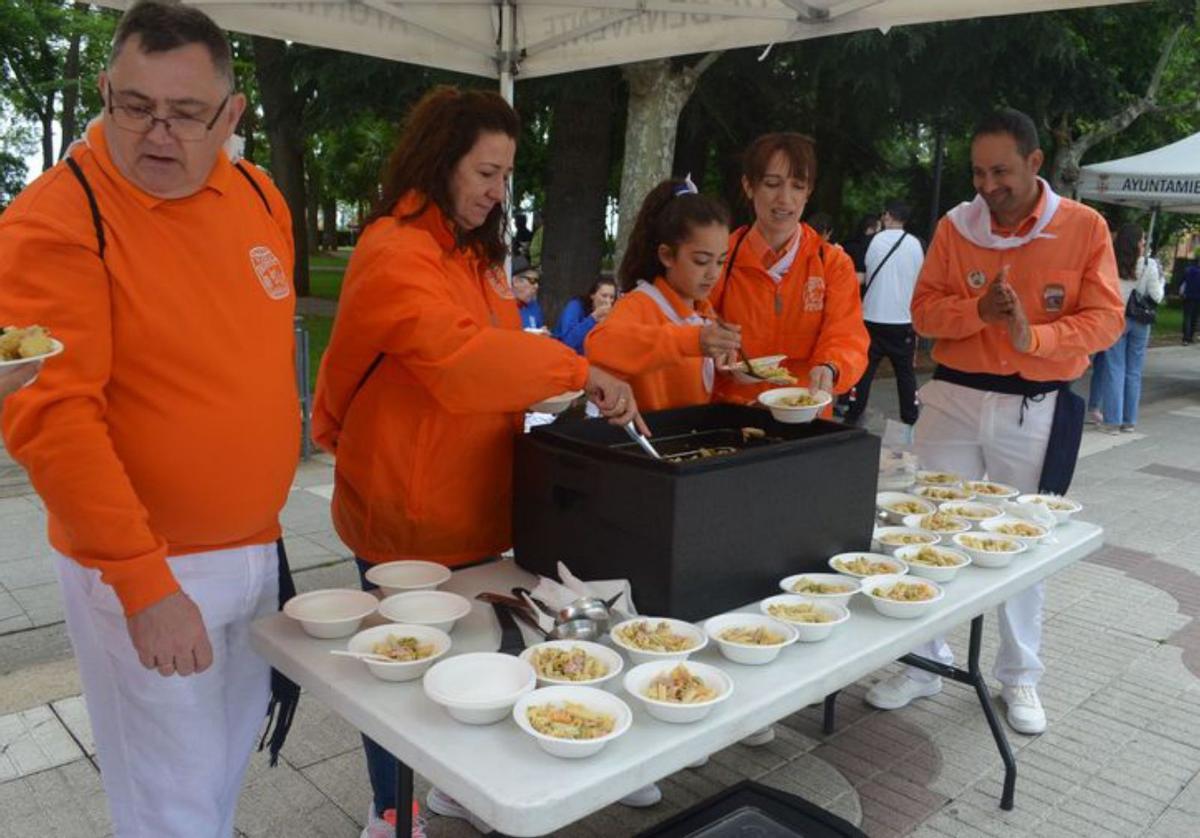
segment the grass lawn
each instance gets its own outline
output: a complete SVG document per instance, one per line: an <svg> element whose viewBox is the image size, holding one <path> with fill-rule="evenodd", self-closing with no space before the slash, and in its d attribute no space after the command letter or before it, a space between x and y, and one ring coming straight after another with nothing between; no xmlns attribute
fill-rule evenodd
<svg viewBox="0 0 1200 838"><path fill-rule="evenodd" d="M1180 343L1182 333L1182 302L1176 298L1159 305L1157 312L1157 319L1152 328L1151 343L1156 344Z"/></svg>
<svg viewBox="0 0 1200 838"><path fill-rule="evenodd" d="M350 250L345 250L336 255L322 255L310 256L309 260L310 268L310 295L336 301L339 297L344 273L347 266Z"/></svg>

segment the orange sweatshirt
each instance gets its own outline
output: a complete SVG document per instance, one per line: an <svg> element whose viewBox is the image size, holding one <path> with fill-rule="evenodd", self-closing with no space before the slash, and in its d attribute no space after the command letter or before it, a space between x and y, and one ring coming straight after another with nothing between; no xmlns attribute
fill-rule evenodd
<svg viewBox="0 0 1200 838"><path fill-rule="evenodd" d="M376 220L365 231L351 258L329 347L319 371L313 418L314 439L337 456L332 516L340 537L362 558L374 563L416 556L455 566L511 547L511 496L513 441L522 429L523 410L542 399L585 385L588 363L565 345L547 337L522 332L517 306L503 272L490 269L476 255L458 248L448 223L433 203L416 220L399 220L420 205L412 194L399 203L394 216Z"/></svg>
<svg viewBox="0 0 1200 838"><path fill-rule="evenodd" d="M614 307L611 313L588 334L585 343L586 356L599 367L610 370L627 379L632 387L640 410L649 411L707 403L711 400L712 371L707 387L705 383L705 360L701 353L699 336L702 325L674 322L650 294L636 290L623 296ZM686 304L661 276L652 283L680 321L699 315L712 315L711 307L705 301L697 307Z"/></svg>
<svg viewBox="0 0 1200 838"><path fill-rule="evenodd" d="M846 392L856 383L866 369L869 336L862 320L858 281L851 258L837 246L825 244L813 229L801 224L801 241L794 262L777 284L766 269L779 259L755 228L747 234L733 261L710 295L711 304L724 320L742 326L742 346L748 358L786 353L785 367L799 380L799 386L807 386L811 368L823 363L832 363L838 371L835 392ZM744 385L725 375L717 377L716 398L720 401L748 403L771 385ZM744 227L730 236L730 254L745 231Z"/></svg>
<svg viewBox="0 0 1200 838"><path fill-rule="evenodd" d="M998 250L981 247L965 239L946 217L940 222L927 255L912 300L913 327L919 334L936 339L932 357L939 363L964 372L1018 374L1031 381L1072 381L1087 369L1089 354L1110 347L1122 333L1124 317L1111 238L1103 218L1090 208L1064 197L1044 233L1048 238L1037 238L1016 249ZM1029 353L1019 353L1012 347L1005 324L985 324L978 315L978 299L1003 266L1009 264L1008 282L1016 292L1032 325L1033 346ZM1047 206L1045 194L1031 215L1018 226L1017 232L1027 232Z"/></svg>
<svg viewBox="0 0 1200 838"><path fill-rule="evenodd" d="M36 383L9 398L2 409L7 449L26 468L49 513L49 538L55 549L100 572L131 615L177 590L166 556L270 542L279 537L278 513L287 498L298 454L299 429L293 355L290 216L282 197L262 172L243 163L270 201L270 214L251 185L222 154L203 189L186 199L162 200L142 192L119 173L112 162L100 124L93 125L72 152L95 193L108 245L102 263L85 193L64 163L41 175L0 217L0 323L46 325L66 346L64 354L46 362Z"/></svg>

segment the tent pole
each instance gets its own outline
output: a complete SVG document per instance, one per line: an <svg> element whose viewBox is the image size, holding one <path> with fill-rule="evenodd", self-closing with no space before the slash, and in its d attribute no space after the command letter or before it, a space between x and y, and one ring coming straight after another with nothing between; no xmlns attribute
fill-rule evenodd
<svg viewBox="0 0 1200 838"><path fill-rule="evenodd" d="M500 19L501 53L499 63L499 93L510 106L514 104L515 16L511 0L503 0L500 4ZM505 221L505 232L512 230L516 197L514 193L514 178L511 174L508 179L507 192L509 196L507 217ZM505 256L504 263L505 274L511 279L512 257L511 251Z"/></svg>
<svg viewBox="0 0 1200 838"><path fill-rule="evenodd" d="M515 11L511 0L503 0L500 4L500 49L501 53L499 62L499 94L512 106L514 99L515 25Z"/></svg>
<svg viewBox="0 0 1200 838"><path fill-rule="evenodd" d="M1160 208L1156 205L1151 207L1151 215L1148 234L1146 238L1147 242L1147 255L1152 254L1154 245L1154 234L1157 218Z"/></svg>

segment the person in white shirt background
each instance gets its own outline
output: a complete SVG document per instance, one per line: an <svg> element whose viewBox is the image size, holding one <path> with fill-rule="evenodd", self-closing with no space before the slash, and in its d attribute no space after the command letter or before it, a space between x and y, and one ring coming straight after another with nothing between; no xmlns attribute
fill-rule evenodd
<svg viewBox="0 0 1200 838"><path fill-rule="evenodd" d="M1114 240L1114 249L1119 273L1121 295L1126 304L1126 324L1121 336L1114 345L1103 353L1104 361L1095 365L1092 387L1099 389L1098 405L1103 418L1103 429L1109 433L1132 432L1137 422L1145 354L1152 330L1153 313L1146 313L1164 298L1165 281L1155 260L1146 255L1146 240L1144 232L1137 224L1125 223L1118 228Z"/></svg>
<svg viewBox="0 0 1200 838"><path fill-rule="evenodd" d="M896 378L902 422L914 425L918 416L914 362L916 339L911 320L911 299L924 259L924 252L920 240L903 229L912 211L903 201L890 201L881 218L882 230L872 238L865 257L866 277L863 284L862 315L871 339L867 369L855 389L855 399L850 405L845 418L850 425L859 423L867 407L873 378L881 361L886 358L891 362Z"/></svg>

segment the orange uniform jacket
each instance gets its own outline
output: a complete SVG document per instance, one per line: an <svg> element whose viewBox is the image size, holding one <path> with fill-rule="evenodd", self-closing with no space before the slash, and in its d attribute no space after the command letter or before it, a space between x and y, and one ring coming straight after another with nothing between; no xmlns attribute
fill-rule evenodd
<svg viewBox="0 0 1200 838"><path fill-rule="evenodd" d="M294 476L300 438L293 352L292 244L287 206L264 173L243 164L270 202L270 214L249 182L221 154L204 188L186 199L162 200L141 191L118 172L109 155L102 127L95 123L72 153L95 193L108 244L103 263L84 191L63 163L42 174L0 217L0 323L45 325L66 345L65 353L46 362L36 384L7 399L2 411L7 448L27 470L49 513L49 540L58 551L100 571L131 615L178 589L165 557L271 541L279 537L278 517Z"/></svg>
<svg viewBox="0 0 1200 838"><path fill-rule="evenodd" d="M787 354L785 365L802 386L807 386L812 367L831 362L839 371L834 390L844 393L856 383L866 369L869 337L863 322L857 278L851 258L838 247L823 243L820 236L807 225L801 225L802 239L793 264L777 285L764 266L772 261L769 247L757 230L751 230L739 249L735 261L708 297L723 320L741 325L742 344L747 357ZM761 391L773 385L743 385L726 375L718 376L715 395L719 401L750 402ZM744 228L730 236L730 254L744 232Z"/></svg>
<svg viewBox="0 0 1200 838"><path fill-rule="evenodd" d="M914 328L920 335L937 338L932 356L939 363L960 371L1006 375L1017 374L1030 381L1071 381L1087 369L1089 354L1109 347L1118 339L1125 324L1110 233L1101 215L1082 204L1063 198L1055 215L1043 233L1051 238L1038 238L1016 249L997 250L980 247L965 239L946 217L939 223L911 301ZM1017 293L1032 326L1033 345L1029 353L1019 354L1012 346L1005 324L985 324L978 315L978 299L1003 266L1009 264L1008 282ZM1018 226L1018 231L1029 230L1045 207L1045 194L1031 216Z"/></svg>
<svg viewBox="0 0 1200 838"><path fill-rule="evenodd" d="M649 411L707 403L712 398L703 381L703 359L699 338L701 326L672 323L650 295L638 292L624 294L614 307L609 316L591 330L585 341L586 354L590 361L627 379L632 387L640 410ZM653 283L683 320L697 313L712 313L706 302L697 309L686 304L661 276Z"/></svg>
<svg viewBox="0 0 1200 838"><path fill-rule="evenodd" d="M522 332L517 306L502 272L491 270L475 255L456 246L454 235L435 204L410 222L398 219L419 206L414 195L399 202L394 217L379 218L367 228L351 258L330 343L320 368L313 417L314 439L337 457L332 517L339 535L360 557L372 562L419 556L455 566L510 547L513 439L522 431L523 409L543 399L585 385L588 362L554 339Z"/></svg>

